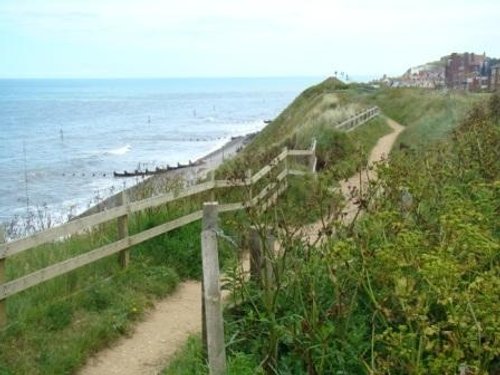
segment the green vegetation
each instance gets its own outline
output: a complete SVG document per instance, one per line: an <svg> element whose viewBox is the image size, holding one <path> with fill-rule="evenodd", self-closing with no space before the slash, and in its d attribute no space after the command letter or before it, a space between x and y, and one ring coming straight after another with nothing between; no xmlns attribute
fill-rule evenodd
<svg viewBox="0 0 500 375"><path fill-rule="evenodd" d="M319 124L338 122L348 117L360 109L358 105L351 103L343 102L337 93L348 88L345 84L334 78L329 78L321 83L306 90L289 105L275 120L260 133L256 136L255 141L243 150L241 157L244 158L250 155L268 153L270 149L277 145L281 148L289 140L291 136L303 131L307 131L311 128ZM309 146L311 141L307 138L305 146Z"/></svg>
<svg viewBox="0 0 500 375"><path fill-rule="evenodd" d="M450 142L438 143L418 153L400 153L380 174L377 199L372 200L371 211L350 231L337 227L335 236L318 249L290 238L284 240L288 245L285 259L275 259L276 287L270 293L254 287L246 290L246 302L226 313L228 336L236 343L230 347L236 352L259 353L266 373L397 373L402 374L457 373L461 367L471 374L497 373L498 367L500 323L495 312L500 308L500 300L497 292L500 284L499 229L497 218L500 131L498 123L494 124L483 109L476 109L454 133ZM412 201L409 205L401 198L404 191L412 195Z"/></svg>
<svg viewBox="0 0 500 375"><path fill-rule="evenodd" d="M405 88L385 89L377 91L369 96L368 100L378 105L383 110L384 114L407 127L395 147L399 149L399 144L412 145L412 147L421 147L433 141L447 136L453 128L457 125L473 104L485 99L485 95L463 93L448 91L432 91L424 89Z"/></svg>
<svg viewBox="0 0 500 375"><path fill-rule="evenodd" d="M331 187L337 185L337 181L352 176L366 165L369 154L379 138L388 133L390 129L383 117L378 117L348 133L340 132L329 128L325 125L321 125L315 128L309 139L314 137L318 140L316 152L318 159L317 167L320 172L318 179L311 176L289 177L289 186L278 202L271 215L278 217L280 223L285 223L289 226L297 227L329 216L340 208L341 197Z"/></svg>
<svg viewBox="0 0 500 375"><path fill-rule="evenodd" d="M232 174L237 170L246 170L245 168L257 169L257 166L266 164L286 146L292 149L308 149L311 145L313 135L321 140L324 129L332 133L331 125L346 119L363 108L358 102L345 100L343 92L349 87L333 77L323 82L306 90L300 95L270 124L260 132L248 146L234 159L228 162L218 170L221 175Z"/></svg>
<svg viewBox="0 0 500 375"><path fill-rule="evenodd" d="M201 278L200 222L196 222L132 248L130 266L125 270L121 269L116 257L109 257L49 281L9 298L7 304L8 325L0 331L0 374L48 374L71 373L83 364L87 357L128 332L133 322L140 320L143 313L153 305L155 299L164 297L173 291L180 280ZM9 258L6 263L7 279L10 280L117 240L117 223L111 222L91 231L30 250ZM197 196L176 201L163 206L132 215L129 221L129 228L131 235L200 208L203 201L209 200L208 194ZM236 252L225 244L221 244L221 259L224 264L235 263ZM225 222L232 220L235 215L223 215L221 224L230 228Z"/></svg>
<svg viewBox="0 0 500 375"><path fill-rule="evenodd" d="M0 333L0 374L57 374L73 372L89 354L97 350L128 331L131 323L140 318L145 309L149 308L155 298L163 297L174 289L179 279L174 270L163 264L141 263L139 259L134 259L135 263L125 271L118 272L111 278L87 284L84 289L65 294L58 298L52 295L53 291L64 289L63 285L64 281L71 282L75 285L77 280L86 272L90 274L90 270L77 271L69 277L50 282L48 286L39 287L18 297L12 297L13 303L9 305L10 324ZM12 318L11 311L15 308L22 313L18 318ZM45 290L50 300L42 301ZM96 272L99 279L104 275ZM21 302L26 309L21 309ZM113 265L108 260L107 265ZM101 264L102 270L106 266Z"/></svg>
<svg viewBox="0 0 500 375"><path fill-rule="evenodd" d="M306 149L316 137L319 177L291 178L289 188L277 205L262 216L253 210L221 216L221 227L243 247L248 224L272 224L285 247L283 257L274 257L276 288L264 289L257 282L243 283L233 268L238 254L232 245L220 241L221 259L234 282L228 283L239 302L225 313L230 374L287 373L422 373L457 373L461 363L473 374L493 373L498 366L499 324L493 309L498 309L498 237L500 230L495 220L498 200L498 126L500 99L493 99L488 109L478 109L456 130L456 126L465 109L486 96L453 95L419 90L373 90L360 85L347 86L332 78L305 91L233 161L223 166L218 173L236 179L249 169L255 171L285 147ZM200 223L194 223L132 248L130 268L122 270L113 256L8 298L9 325L0 332L0 374L45 374L74 372L88 357L128 331L156 299L169 294L181 279L200 279ZM400 140L412 149L395 154L389 166L381 170L379 184L358 200L371 210L351 229L337 227L343 204L338 193L332 189L339 179L352 175L365 165L370 148L390 129L381 117L347 134L336 131L328 126L376 102L388 116L408 126ZM7 259L8 280L117 240L116 223L111 224ZM206 193L133 215L128 225L131 235L198 209L211 197ZM193 338L165 374L206 374L198 339ZM297 237L297 228L326 216L333 220L322 234L331 236L317 248ZM218 191L215 198L224 202L237 202L253 193L243 188ZM414 202L403 210L401 192L409 192ZM278 170L253 189L254 193L277 177Z"/></svg>
<svg viewBox="0 0 500 375"><path fill-rule="evenodd" d="M163 373L163 375L178 375L182 374L191 375L204 375L208 373L208 368L201 354L202 350L200 337L196 336L191 336L185 346L177 354L174 360L170 363L168 368ZM258 364L254 355L241 353L232 353L229 359L228 364L227 375L259 375L264 373L259 368Z"/></svg>
<svg viewBox="0 0 500 375"><path fill-rule="evenodd" d="M499 97L492 96L488 106L477 105L459 125L449 121L422 143L416 136L424 124L414 110L405 113L406 101L399 98L400 107L392 109L400 122L405 118L413 123L413 137L405 138L412 149L394 154L389 164L380 169L378 182L357 200L368 210L351 228L340 227L335 218L325 234L329 237L317 248L299 238L287 220L275 221L275 232L284 246L279 257L265 250L273 265L274 283L233 281L233 292L240 302L225 311L226 338L229 363L236 358L245 358L242 373L292 374L457 374L497 374L500 370L500 300L498 292L500 285L500 229L498 215L500 158L497 151L500 143ZM316 204L329 204L329 197L321 201L322 184L331 184L329 169L325 168L314 189L307 183L293 187L301 193L292 193L301 205L293 214L297 219L310 217L312 204L303 204L307 190L316 198ZM176 368L188 369L177 374L205 374L199 347L192 346L175 364ZM440 119L443 112L437 105L431 112ZM465 98L463 104L467 106L471 99ZM171 368L165 374L177 373ZM272 224L268 216L266 225Z"/></svg>

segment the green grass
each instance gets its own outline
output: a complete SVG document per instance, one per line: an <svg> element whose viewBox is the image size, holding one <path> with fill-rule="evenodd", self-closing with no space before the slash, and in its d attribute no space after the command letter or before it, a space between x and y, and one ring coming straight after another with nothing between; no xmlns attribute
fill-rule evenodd
<svg viewBox="0 0 500 375"><path fill-rule="evenodd" d="M272 260L275 280L274 288L262 288L252 281L236 292L244 296L241 303L225 311L226 335L231 338L228 345L229 361L233 353L258 356L268 374L334 373L454 374L462 369L471 374L496 374L500 370L498 343L500 324L497 312L500 308L500 277L498 205L500 162L497 151L500 140L500 123L483 108L476 108L446 139L428 143L412 153L395 153L388 165L379 170L379 185L367 211L351 228L337 227L327 242L317 248L282 230L283 256ZM302 218L310 216L310 206L303 205ZM492 108L499 113L499 100Z"/></svg>
<svg viewBox="0 0 500 375"><path fill-rule="evenodd" d="M83 290L75 291L71 294L52 299L43 303L39 301L38 305L30 305L18 319L11 319L9 324L0 334L0 373L11 374L55 374L72 373L80 366L87 356L127 332L133 322L141 317L144 311L148 309L156 298L164 297L174 289L179 280L174 270L165 265L151 264L134 258L134 263L125 271L118 272L111 278L94 283ZM37 291L30 293L44 293L44 287L39 287ZM22 299L23 295L13 298ZM54 284L62 283L61 279Z"/></svg>
<svg viewBox="0 0 500 375"><path fill-rule="evenodd" d="M369 153L370 150L374 147L378 140L378 139L392 131L390 127L387 124L386 120L383 116L379 116L349 133L348 133L351 138L361 146L365 153Z"/></svg>
<svg viewBox="0 0 500 375"><path fill-rule="evenodd" d="M225 163L217 172L221 175L233 175L235 170L245 170L249 168L256 170L266 164L286 146L290 148L306 149L310 147L312 140L310 136L315 132L314 128L339 122L351 116L364 107L358 103L344 100L342 92L349 87L335 78L330 78L317 85L310 87L298 96L281 114L262 130L242 152L234 159Z"/></svg>
<svg viewBox="0 0 500 375"><path fill-rule="evenodd" d="M475 94L447 91L439 91L411 88L402 88L398 89L383 89L371 94L368 99L379 106L384 114L398 122L406 128L397 141L395 148L397 149L401 143L414 147L420 148L436 140L445 138L458 124L460 120L474 104L484 100L488 96L484 94Z"/></svg>
<svg viewBox="0 0 500 375"><path fill-rule="evenodd" d="M312 175L296 177L292 176L288 178L289 186L270 215L276 216L282 224L293 226L300 226L306 223L311 223L329 215L340 208L339 202L343 199L330 187L336 186L338 180L351 176L365 166L369 155L379 138L391 132L391 128L387 124L385 118L378 117L348 133L338 132L329 127L316 127L313 135L318 141L317 150L319 174L316 179Z"/></svg>
<svg viewBox="0 0 500 375"><path fill-rule="evenodd" d="M132 248L131 266L126 270L121 270L115 257L109 257L9 298L7 304L9 325L0 332L0 373L19 373L40 374L73 372L81 366L89 355L112 343L116 338L128 332L130 328L155 301L171 292L180 280L200 277L201 270L199 234L201 225L197 222ZM321 171L319 179L291 179L290 188L267 220L279 214L287 224L298 225L315 220L324 215L322 205L337 204L338 200L329 188L339 179L351 175L365 164L369 151L379 138L390 131L383 118L377 118L348 134L335 131L329 125L346 117L358 110L374 103L380 105L385 113L406 125L407 130L401 140L412 145L420 141L424 143L447 134L467 105L481 97L462 95L442 96L438 93L417 90L399 91L377 91L357 85L347 86L334 79L330 79L303 92L289 107L258 135L238 157L221 168L219 174L237 177L248 169L256 171L278 153L283 146L301 149L309 147L312 137L318 140L317 150ZM93 232L70 237L67 241L53 243L8 259L7 264L7 276L9 280L114 241L117 237L116 223L97 227ZM201 208L201 203L210 199L209 194L202 194L134 215L129 222L129 231L133 234ZM221 222L225 232L242 243L251 220L245 212L223 215ZM251 373L257 368L256 359L250 354L231 352L230 361L234 373ZM216 193L216 199L222 202L236 202L248 197L250 192L244 189L223 189ZM225 264L234 264L238 250L221 240L220 247ZM273 180L276 174L271 174L254 187L253 194ZM197 345L191 341L190 351Z"/></svg>
<svg viewBox="0 0 500 375"><path fill-rule="evenodd" d="M289 177L289 186L287 190L279 200L277 205L265 215L256 219L270 224L274 223L282 227L300 227L306 223L313 222L326 215L339 209L338 205L342 200L330 187L336 183L333 179L332 170L340 176L349 176L358 168L366 164L368 154L379 138L392 131L383 117L378 117L347 134L336 131L325 125L310 128L311 132L305 135L304 139L314 136L319 140L317 148L318 154L325 160L330 157L329 162L325 162L317 180L311 175L303 177ZM182 374L191 375L207 373L207 368L201 356L201 345L199 337L193 337L177 354L164 373L165 375ZM264 373L254 351L246 352L236 350L230 351L228 357L230 374L255 374ZM335 149L335 157L326 156L330 149ZM238 230L242 231L247 224L240 223ZM225 342L229 342L235 338L228 335ZM250 219L246 218L245 223Z"/></svg>
<svg viewBox="0 0 500 375"><path fill-rule="evenodd" d="M47 374L72 373L82 365L88 356L111 343L120 336L127 333L132 325L151 307L156 299L163 298L174 290L179 281L186 279L201 279L201 260L200 241L201 223L198 221L143 243L132 248L130 266L125 270L121 270L116 256L111 256L7 298L8 325L0 331L0 373L13 374ZM59 241L30 250L9 258L6 263L7 279L11 280L65 259L81 254L117 239L116 222L111 222L96 228L91 232L73 236L64 241ZM201 202L210 200L206 193L132 215L129 221L129 231L133 234L201 208ZM237 256L237 251L221 241L220 248L220 258L223 266ZM231 227L229 223L236 215L228 213L221 216L221 226L229 231ZM236 198L242 194L235 192Z"/></svg>
<svg viewBox="0 0 500 375"><path fill-rule="evenodd" d="M194 335L189 338L187 343L175 354L174 358L166 369L162 373L162 375L205 375L209 372L206 362L202 356L202 347L200 337ZM256 357L254 355L241 353L231 353L227 365L227 375L256 375L263 374Z"/></svg>

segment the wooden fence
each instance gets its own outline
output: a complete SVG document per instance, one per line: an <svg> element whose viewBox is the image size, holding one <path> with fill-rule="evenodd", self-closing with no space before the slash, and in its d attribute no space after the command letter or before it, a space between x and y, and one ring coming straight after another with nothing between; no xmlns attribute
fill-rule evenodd
<svg viewBox="0 0 500 375"><path fill-rule="evenodd" d="M253 186L279 165L284 163L284 168L277 176L258 193L245 202L222 204L218 206L218 213L233 211L255 206L265 209L274 203L278 197L287 187L286 177L290 175L305 174L301 171L289 170L286 161L287 157L292 156L308 157L310 170L315 171L316 165L315 148L316 144L315 140L310 150L291 150L285 149L267 165L253 175L248 175L242 180L211 180L186 188L179 192L172 192L134 202L127 202L125 195L122 195L121 205L95 214L77 219L56 227L37 233L26 238L6 243L0 237L0 326L5 323L5 300L9 297L34 286L114 254L120 253L120 262L123 267L127 266L129 257L128 248L198 220L202 219L203 213L202 209L130 236L128 230L128 221L131 214L137 212L162 205L176 200L219 188ZM39 246L80 233L85 230L112 220L117 220L119 240L82 254L51 265L13 280L5 281L4 268L8 258L20 253Z"/></svg>
<svg viewBox="0 0 500 375"><path fill-rule="evenodd" d="M380 111L378 107L374 106L357 114L342 122L333 126L337 129L342 130L349 132L372 119L380 114Z"/></svg>

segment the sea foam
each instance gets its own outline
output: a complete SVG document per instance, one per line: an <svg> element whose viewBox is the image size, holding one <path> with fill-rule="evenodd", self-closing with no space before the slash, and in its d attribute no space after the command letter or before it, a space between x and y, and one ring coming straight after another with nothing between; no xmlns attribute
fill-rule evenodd
<svg viewBox="0 0 500 375"><path fill-rule="evenodd" d="M110 150L105 152L105 155L113 155L117 156L124 155L129 152L131 151L132 147L128 144L122 147Z"/></svg>

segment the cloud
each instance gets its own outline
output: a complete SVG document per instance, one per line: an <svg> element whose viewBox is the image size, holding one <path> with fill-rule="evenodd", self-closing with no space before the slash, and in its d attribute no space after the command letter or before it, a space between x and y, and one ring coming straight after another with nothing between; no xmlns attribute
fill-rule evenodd
<svg viewBox="0 0 500 375"><path fill-rule="evenodd" d="M5 35L2 48L13 51L9 66L15 66L15 52L21 48L37 55L45 62L44 48L60 56L61 70L65 59L71 63L82 58L97 71L113 71L119 62L120 68L157 75L221 74L226 70L244 75L273 73L282 71L292 74L325 74L333 67L356 73L386 72L398 73L405 70L409 65L437 58L453 49L486 51L499 56L497 17L500 12L500 1L477 0L473 3L466 0L422 0L417 3L400 0L287 0L68 0L61 1L33 0L0 0L0 31Z"/></svg>

